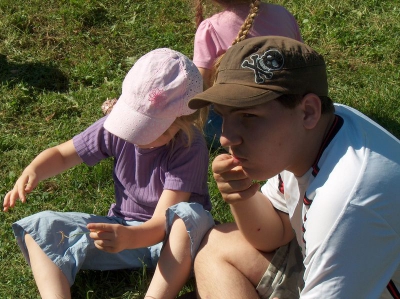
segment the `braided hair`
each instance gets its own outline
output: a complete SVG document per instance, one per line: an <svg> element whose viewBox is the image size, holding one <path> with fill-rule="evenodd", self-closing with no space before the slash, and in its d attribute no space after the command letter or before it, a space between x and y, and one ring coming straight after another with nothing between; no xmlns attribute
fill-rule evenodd
<svg viewBox="0 0 400 299"><path fill-rule="evenodd" d="M253 26L254 20L258 13L261 0L252 0L250 4L250 9L249 13L240 29L239 33L235 39L232 43L232 45L233 45L245 39L250 31L252 26Z"/></svg>
<svg viewBox="0 0 400 299"><path fill-rule="evenodd" d="M248 32L251 28L255 18L259 10L260 0L212 0L215 2L223 6L227 6L243 4L250 4L250 11L235 40L233 44L245 39ZM194 0L195 8L195 18L196 28L198 28L200 24L204 19L204 7L207 0Z"/></svg>
<svg viewBox="0 0 400 299"><path fill-rule="evenodd" d="M246 38L253 25L255 18L259 12L259 8L261 1L259 0L215 0L214 1L222 5L228 6L234 4L241 4L250 3L250 10L236 37L233 41L231 45L236 44ZM205 0L196 0L196 26L197 28L204 19L203 12L204 12L203 8ZM215 60L212 71L211 82L215 82L216 77L216 73L219 67L221 59L224 55L223 53Z"/></svg>
<svg viewBox="0 0 400 299"><path fill-rule="evenodd" d="M200 24L204 19L204 12L203 8L204 4L204 0L196 0L195 3L195 18L196 28L198 28Z"/></svg>

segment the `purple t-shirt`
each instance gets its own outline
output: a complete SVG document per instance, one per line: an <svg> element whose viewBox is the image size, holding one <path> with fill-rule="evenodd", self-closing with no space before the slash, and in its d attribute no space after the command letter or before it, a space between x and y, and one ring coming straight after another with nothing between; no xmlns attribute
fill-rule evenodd
<svg viewBox="0 0 400 299"><path fill-rule="evenodd" d="M199 26L196 32L194 44L194 54L193 61L196 66L207 69L211 69L216 58L225 53L237 36L249 12L249 4L236 6L231 9L229 8L204 20ZM250 37L272 35L283 36L302 41L299 27L293 15L282 6L273 4L261 3L259 8L259 12L255 18L253 25L248 35Z"/></svg>
<svg viewBox="0 0 400 299"><path fill-rule="evenodd" d="M191 192L190 202L196 202L202 205L207 210L211 210L211 203L209 198L207 181L209 156L205 141L198 129L190 147L185 147L186 137L181 130L175 137L174 142L160 147L149 149L142 149L108 132L102 127L107 116L96 122L84 131L73 138L73 143L78 154L87 165L91 166L108 157L114 157L114 164L113 175L115 190L115 198L116 202L111 205L108 216L116 216L128 220L145 221L151 219L163 189Z"/></svg>

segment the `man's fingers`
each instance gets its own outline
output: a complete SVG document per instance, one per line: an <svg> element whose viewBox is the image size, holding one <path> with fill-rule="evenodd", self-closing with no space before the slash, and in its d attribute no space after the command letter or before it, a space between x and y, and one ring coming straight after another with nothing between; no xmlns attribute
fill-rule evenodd
<svg viewBox="0 0 400 299"><path fill-rule="evenodd" d="M224 154L217 156L214 160L212 164L212 171L215 173L220 174L225 172L231 170L237 166L241 164L240 163L237 159L234 159L231 155L227 154Z"/></svg>
<svg viewBox="0 0 400 299"><path fill-rule="evenodd" d="M241 180L249 178L243 170L241 166L237 166L232 169L222 173L213 173L214 178L218 184L218 182L221 182L234 181Z"/></svg>
<svg viewBox="0 0 400 299"><path fill-rule="evenodd" d="M252 184L252 180L246 177L242 179L232 180L224 180L218 181L218 179L216 179L218 187L221 193L231 193L244 191L248 189Z"/></svg>
<svg viewBox="0 0 400 299"><path fill-rule="evenodd" d="M259 184L255 183L257 184L252 184L251 186L244 190L239 192L228 193L224 193L223 196L224 201L228 203L229 204L234 204L234 203L246 200L253 196L259 189Z"/></svg>

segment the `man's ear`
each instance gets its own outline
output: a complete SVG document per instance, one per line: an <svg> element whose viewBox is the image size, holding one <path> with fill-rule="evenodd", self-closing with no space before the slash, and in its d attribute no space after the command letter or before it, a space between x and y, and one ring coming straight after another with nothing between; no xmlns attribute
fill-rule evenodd
<svg viewBox="0 0 400 299"><path fill-rule="evenodd" d="M304 114L303 119L303 124L304 128L309 129L313 129L318 123L321 117L321 100L316 94L310 93L304 96L300 104L300 106Z"/></svg>

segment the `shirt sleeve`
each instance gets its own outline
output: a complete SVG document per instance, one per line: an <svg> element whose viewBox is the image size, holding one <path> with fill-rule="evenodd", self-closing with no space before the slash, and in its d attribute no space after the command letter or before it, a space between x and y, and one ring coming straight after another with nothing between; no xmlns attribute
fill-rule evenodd
<svg viewBox="0 0 400 299"><path fill-rule="evenodd" d="M192 193L188 202L196 202L202 204L206 210L211 210L211 205L207 182L208 178L208 165L209 159L208 150L204 138L198 130L196 136L190 147L174 145L174 149L170 156L165 177L164 189L177 190Z"/></svg>
<svg viewBox="0 0 400 299"><path fill-rule="evenodd" d="M94 165L100 161L109 157L113 156L113 143L117 142L118 138L110 133L104 129L103 125L107 115L93 124L84 131L77 135L73 137L73 143L76 150L78 154L84 162L86 164L90 166Z"/></svg>
<svg viewBox="0 0 400 299"><path fill-rule="evenodd" d="M215 60L218 56L222 54L223 50L220 43L216 30L208 20L204 20L199 26L195 34L193 62L199 68L212 69Z"/></svg>
<svg viewBox="0 0 400 299"><path fill-rule="evenodd" d="M264 195L268 197L272 204L276 209L281 211L285 213L288 213L288 209L285 200L283 192L282 193L283 187L283 183L280 179L279 175L276 176L270 179L262 186L261 191Z"/></svg>
<svg viewBox="0 0 400 299"><path fill-rule="evenodd" d="M208 174L208 163L209 161L208 152L205 142L198 135L192 143L190 147L183 146L176 146L169 159L168 168L166 172L166 176L164 188L189 192L193 192L201 194L204 193L204 184L206 183Z"/></svg>

